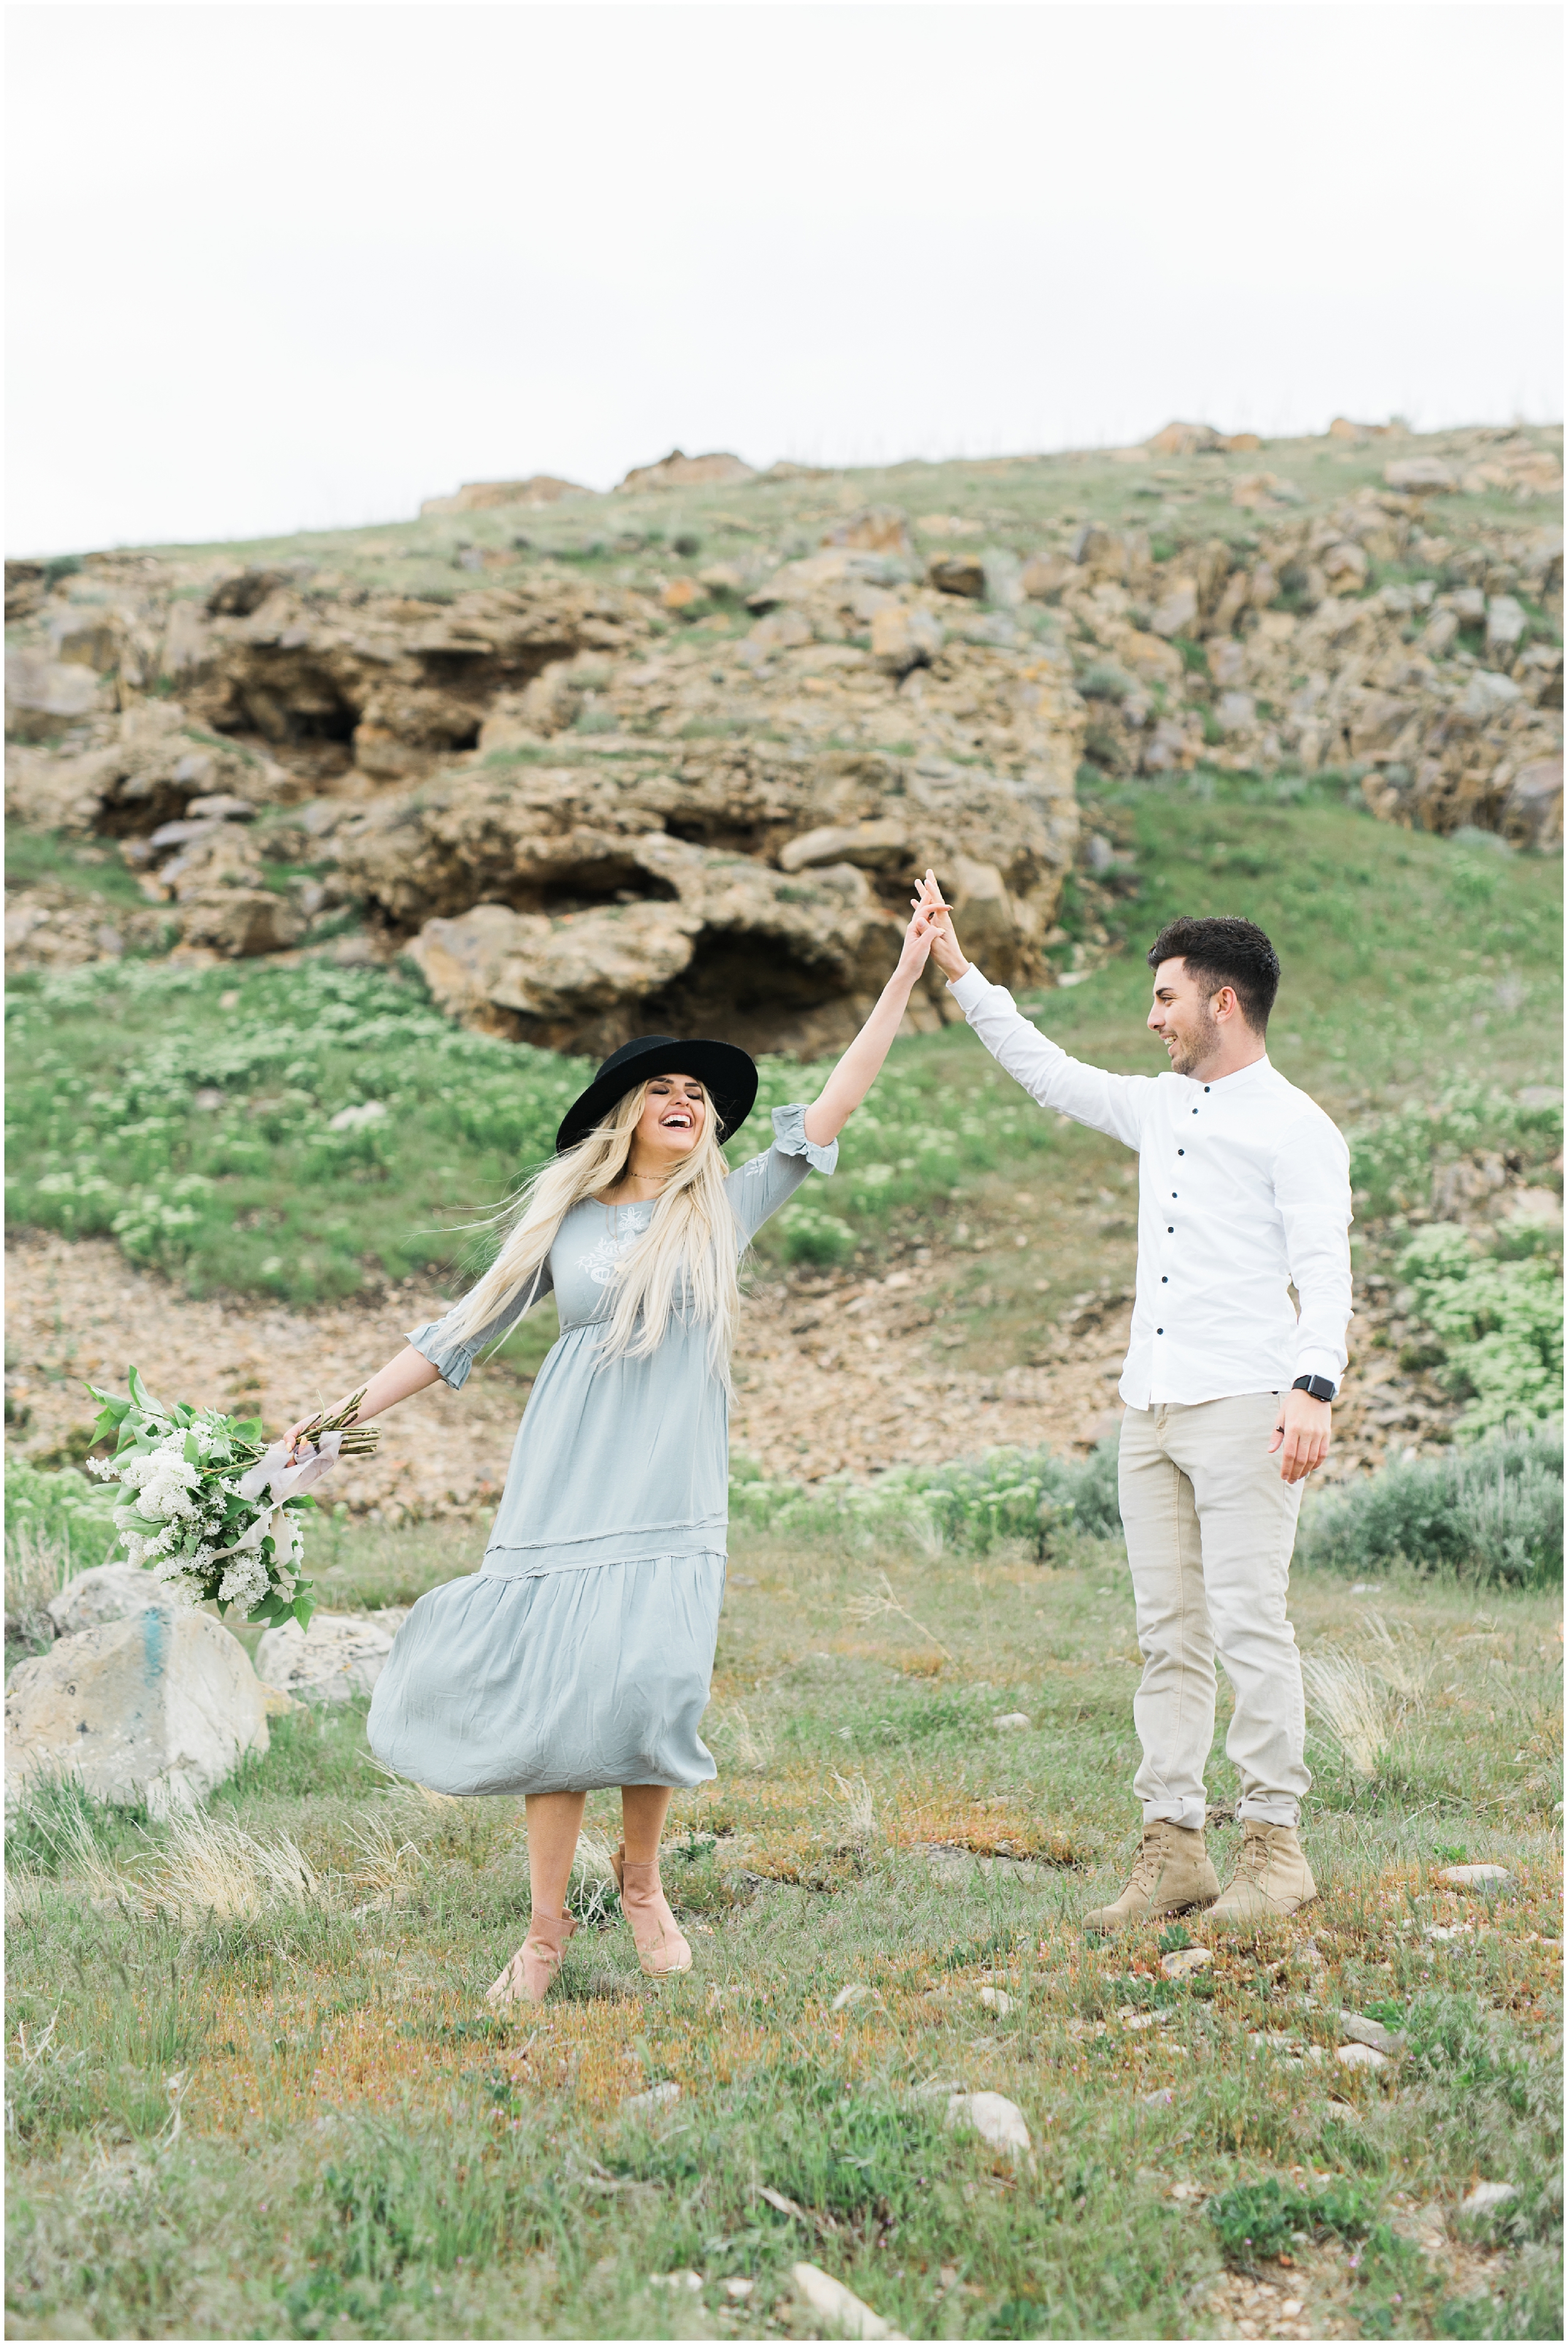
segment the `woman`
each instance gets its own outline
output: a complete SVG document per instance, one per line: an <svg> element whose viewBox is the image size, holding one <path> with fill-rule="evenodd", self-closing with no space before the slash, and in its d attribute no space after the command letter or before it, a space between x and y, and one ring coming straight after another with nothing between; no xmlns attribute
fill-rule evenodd
<svg viewBox="0 0 1568 2345"><path fill-rule="evenodd" d="M364 1421L441 1378L459 1389L481 1347L498 1341L543 1293L556 1293L562 1329L534 1385L481 1571L427 1592L401 1628L372 1701L368 1731L377 1756L396 1771L449 1794L526 1792L531 1917L526 1940L489 1993L493 2002L543 2001L574 1929L564 1904L588 1790L620 1785L624 1834L615 1874L643 1970L655 1976L689 1969L692 1956L661 1889L658 1846L672 1792L717 1772L698 1732L708 1693L726 1564L728 1365L739 1299L737 1262L756 1231L814 1168L833 1172L838 1134L878 1073L928 956L929 923L917 909L892 979L814 1105L775 1109L774 1146L731 1175L720 1149L754 1105L757 1071L744 1051L720 1042L644 1037L614 1052L561 1122L555 1159L531 1180L492 1267L444 1318L412 1331L408 1346L371 1378L358 1414Z"/></svg>

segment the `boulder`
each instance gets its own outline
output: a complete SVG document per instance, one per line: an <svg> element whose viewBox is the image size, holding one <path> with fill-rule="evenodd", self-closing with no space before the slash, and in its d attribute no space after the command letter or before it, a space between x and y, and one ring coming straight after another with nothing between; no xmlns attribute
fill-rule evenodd
<svg viewBox="0 0 1568 2345"><path fill-rule="evenodd" d="M1383 480L1389 488L1404 493L1422 494L1452 491L1458 486L1456 475L1450 465L1435 456L1421 456L1391 462L1384 468Z"/></svg>
<svg viewBox="0 0 1568 2345"><path fill-rule="evenodd" d="M337 1703L371 1693L390 1653L393 1640L387 1629L366 1619L315 1612L306 1630L292 1619L265 1632L257 1648L255 1674L267 1685L297 1700Z"/></svg>
<svg viewBox="0 0 1568 2345"><path fill-rule="evenodd" d="M119 1805L144 1802L157 1818L195 1807L233 1772L247 1751L269 1747L262 1687L240 1642L207 1613L156 1604L60 1639L47 1653L17 1665L8 1682L5 1710L5 1798L12 1806L33 1778L61 1773L76 1780L92 1798Z"/></svg>
<svg viewBox="0 0 1568 2345"><path fill-rule="evenodd" d="M110 703L94 671L76 663L56 660L43 648L26 647L5 653L5 693L7 711L22 716L69 719L80 718Z"/></svg>
<svg viewBox="0 0 1568 2345"><path fill-rule="evenodd" d="M1076 564L1058 553L1045 553L1035 555L1024 565L1019 581L1023 594L1027 598L1047 602L1055 600L1076 574Z"/></svg>
<svg viewBox="0 0 1568 2345"><path fill-rule="evenodd" d="M905 2334L893 2327L846 2286L815 2265L803 2261L791 2266L791 2279L799 2303L818 2325L814 2332L861 2340L902 2340Z"/></svg>
<svg viewBox="0 0 1568 2345"><path fill-rule="evenodd" d="M1016 2165L1031 2157L1031 2138L1022 2110L1007 2097L990 2090L974 2093L953 2093L947 2102L946 2121L949 2127L972 2128L993 2148L1006 2152Z"/></svg>
<svg viewBox="0 0 1568 2345"><path fill-rule="evenodd" d="M153 1608L169 1611L183 1609L182 1601L167 1583L155 1579L149 1570L126 1564L107 1564L76 1574L46 1607L57 1637L71 1636Z"/></svg>
<svg viewBox="0 0 1568 2345"><path fill-rule="evenodd" d="M1220 436L1212 427L1173 421L1145 443L1153 453L1169 456L1182 456L1219 450L1222 444Z"/></svg>
<svg viewBox="0 0 1568 2345"><path fill-rule="evenodd" d="M968 599L984 599L986 590L986 568L979 556L965 553L936 553L930 558L927 567L927 583L938 592Z"/></svg>
<svg viewBox="0 0 1568 2345"><path fill-rule="evenodd" d="M755 470L732 453L715 452L690 459L677 448L666 458L650 465L632 469L618 484L617 492L634 492L673 488L738 484L757 478Z"/></svg>
<svg viewBox="0 0 1568 2345"><path fill-rule="evenodd" d="M943 647L946 631L933 612L895 602L886 604L873 614L870 645L875 663L886 673L903 675L917 665L929 665Z"/></svg>
<svg viewBox="0 0 1568 2345"><path fill-rule="evenodd" d="M289 949L298 942L306 926L301 913L289 899L266 888L220 887L179 895L184 941L187 946L207 948L227 958L250 957Z"/></svg>
<svg viewBox="0 0 1568 2345"><path fill-rule="evenodd" d="M1353 594L1366 582L1370 563L1365 549L1355 541L1344 540L1327 548L1320 558L1320 566L1330 591L1336 594Z"/></svg>
<svg viewBox="0 0 1568 2345"><path fill-rule="evenodd" d="M1515 659L1528 623L1527 614L1515 597L1508 594L1491 596L1487 604L1485 645L1487 659L1495 667L1510 667Z"/></svg>
<svg viewBox="0 0 1568 2345"><path fill-rule="evenodd" d="M845 862L865 868L897 868L909 861L909 840L906 824L895 817L852 826L824 826L790 840L779 850L777 860L780 869L790 873L813 866Z"/></svg>
<svg viewBox="0 0 1568 2345"><path fill-rule="evenodd" d="M1563 760L1561 755L1529 763L1513 777L1503 803L1501 826L1504 836L1520 845L1542 850L1561 849L1563 837Z"/></svg>
<svg viewBox="0 0 1568 2345"><path fill-rule="evenodd" d="M1199 615L1199 592L1197 580L1189 576L1178 576L1169 583L1149 620L1149 626L1156 636L1167 639L1189 633Z"/></svg>
<svg viewBox="0 0 1568 2345"><path fill-rule="evenodd" d="M1494 671L1478 670L1472 675L1458 705L1459 714L1476 725L1482 725L1523 698L1521 689L1508 675Z"/></svg>
<svg viewBox="0 0 1568 2345"><path fill-rule="evenodd" d="M823 547L845 547L873 552L902 561L914 561L915 549L906 515L900 508L883 505L868 507L831 527L820 540Z"/></svg>
<svg viewBox="0 0 1568 2345"><path fill-rule="evenodd" d="M491 510L514 505L543 507L571 496L594 494L592 491L556 476L537 475L518 481L470 482L462 485L455 494L425 500L420 506L420 518Z"/></svg>

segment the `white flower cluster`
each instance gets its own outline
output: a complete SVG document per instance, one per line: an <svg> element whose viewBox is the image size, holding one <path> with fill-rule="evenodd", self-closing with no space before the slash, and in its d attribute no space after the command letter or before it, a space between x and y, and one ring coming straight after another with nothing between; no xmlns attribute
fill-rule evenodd
<svg viewBox="0 0 1568 2345"><path fill-rule="evenodd" d="M129 1564L150 1570L193 1606L213 1599L236 1602L248 1612L275 1589L292 1598L298 1584L305 1548L298 1514L266 1501L250 1508L237 1538L228 1502L240 1496L238 1480L220 1471L233 1454L228 1425L217 1412L204 1412L186 1432L167 1425L151 1447L113 1459L90 1459L89 1468L105 1480L117 1480L126 1495L113 1514ZM202 1463L190 1462L187 1446L196 1448ZM274 1544L270 1560L262 1548L268 1537ZM158 1430L159 1420L153 1418L147 1430Z"/></svg>

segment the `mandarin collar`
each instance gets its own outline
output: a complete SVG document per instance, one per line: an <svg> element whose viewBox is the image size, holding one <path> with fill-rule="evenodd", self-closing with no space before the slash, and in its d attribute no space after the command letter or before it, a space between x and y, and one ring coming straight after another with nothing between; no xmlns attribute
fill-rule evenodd
<svg viewBox="0 0 1568 2345"><path fill-rule="evenodd" d="M1222 1090L1229 1094L1249 1084L1250 1080L1273 1071L1270 1061L1266 1051L1259 1059L1225 1077L1206 1083L1195 1077L1184 1078L1195 1092L1217 1094Z"/></svg>

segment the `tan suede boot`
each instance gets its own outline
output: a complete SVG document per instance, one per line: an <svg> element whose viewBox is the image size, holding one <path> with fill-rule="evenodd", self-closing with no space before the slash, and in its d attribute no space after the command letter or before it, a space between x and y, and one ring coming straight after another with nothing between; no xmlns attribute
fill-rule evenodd
<svg viewBox="0 0 1568 2345"><path fill-rule="evenodd" d="M1145 1825L1141 1847L1128 1885L1112 1904L1086 1914L1082 1927L1090 1932L1110 1933L1131 1927L1154 1918L1210 1905L1219 1894L1218 1877L1207 1854L1203 1831L1186 1829L1165 1820Z"/></svg>
<svg viewBox="0 0 1568 2345"><path fill-rule="evenodd" d="M1244 1839L1236 1873L1205 1919L1219 1927L1242 1928L1289 1916L1316 1896L1316 1884L1294 1829L1249 1819L1244 1821Z"/></svg>

